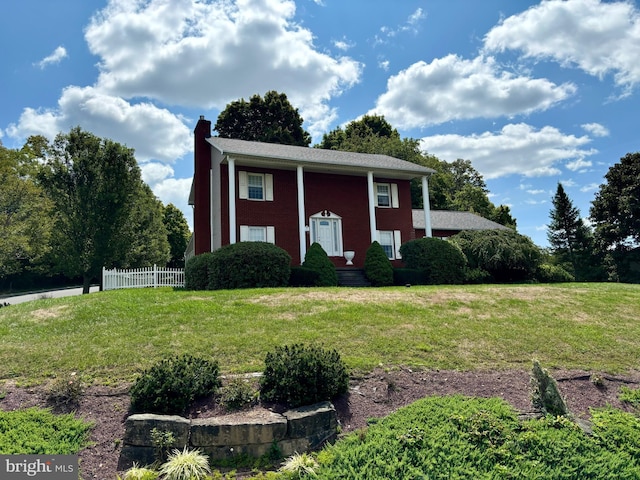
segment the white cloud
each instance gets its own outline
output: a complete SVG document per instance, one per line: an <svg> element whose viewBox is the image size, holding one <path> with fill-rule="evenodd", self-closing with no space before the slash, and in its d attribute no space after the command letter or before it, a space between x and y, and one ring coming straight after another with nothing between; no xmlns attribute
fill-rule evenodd
<svg viewBox="0 0 640 480"><path fill-rule="evenodd" d="M566 67L576 66L588 74L602 78L607 74L613 73L616 84L628 90L640 82L640 15L633 2L606 2L598 0L546 0L522 13L505 19L484 37L486 51L504 51L509 49L522 51L526 57L537 59L551 59Z"/></svg>
<svg viewBox="0 0 640 480"><path fill-rule="evenodd" d="M325 116L333 113L326 103L360 80L362 65L347 57L335 58L315 49L312 32L295 23L295 3L291 0L216 0L209 2L190 0L132 2L128 0L112 0L106 8L93 17L84 34L92 53L100 57L100 75L96 86L111 94L125 98L153 98L166 104L204 108L222 108L231 101L272 90L285 92L293 105L299 108L309 130L314 130L314 124L326 122Z"/></svg>
<svg viewBox="0 0 640 480"><path fill-rule="evenodd" d="M382 70L387 71L389 70L390 62L389 60L380 60L378 63L379 68L384 69Z"/></svg>
<svg viewBox="0 0 640 480"><path fill-rule="evenodd" d="M555 127L548 126L538 129L523 123L505 125L499 132L488 132L467 136L449 134L421 138L421 149L447 162L460 158L471 160L475 168L487 179L497 178L514 174L518 174L530 177L557 175L562 173L556 165L563 161L584 158L597 152L593 150L587 150L582 147L591 141L587 136L577 137L563 133Z"/></svg>
<svg viewBox="0 0 640 480"><path fill-rule="evenodd" d="M382 36L376 35L374 41L374 46L377 45L387 43L384 37L389 38L395 37L401 33L405 33L418 34L420 23L427 16L421 8L417 8L413 13L409 15L405 23L394 27L383 26L379 29Z"/></svg>
<svg viewBox="0 0 640 480"><path fill-rule="evenodd" d="M592 166L592 162L590 161L584 160L583 158L579 158L577 159L566 163L566 168L572 171L576 171L583 170L587 168Z"/></svg>
<svg viewBox="0 0 640 480"><path fill-rule="evenodd" d="M589 123L581 125L583 129L594 136L599 137L607 137L610 133L608 129L602 125L597 123Z"/></svg>
<svg viewBox="0 0 640 480"><path fill-rule="evenodd" d="M483 117L490 118L542 111L564 100L575 92L576 87L569 83L557 85L548 80L518 76L499 70L493 57L478 57L472 60L465 60L453 54L436 60L429 64L420 61L388 79L387 90L377 99L376 107L369 112L384 115L390 123L399 128L423 127L455 120Z"/></svg>
<svg viewBox="0 0 640 480"><path fill-rule="evenodd" d="M559 182L565 187L569 188L577 186L577 182L576 182L572 179L566 179L568 180L563 180Z"/></svg>
<svg viewBox="0 0 640 480"><path fill-rule="evenodd" d="M188 205L188 198L192 182L192 178L174 178L174 172L173 168L165 164L154 162L149 162L141 166L142 176L143 180L148 184L156 196L162 201L164 205L171 203L183 212L191 230L193 230L193 218L192 207Z"/></svg>
<svg viewBox="0 0 640 480"><path fill-rule="evenodd" d="M334 46L340 50L345 51L346 51L356 46L355 45L355 44L349 41L345 38L344 39L344 36L342 40L334 40L333 42Z"/></svg>
<svg viewBox="0 0 640 480"><path fill-rule="evenodd" d="M160 109L149 103L132 104L120 98L104 94L92 87L81 87L71 86L64 89L56 109L38 110L27 108L23 111L17 124L11 124L7 129L7 135L17 138L40 134L52 140L60 132L66 133L73 127L79 125L84 129L100 137L112 139L135 149L135 155L138 161L144 162L150 158L172 163L192 149L190 131L181 118L164 109Z"/></svg>
<svg viewBox="0 0 640 480"><path fill-rule="evenodd" d="M546 194L547 192L547 191L543 189L529 189L525 191L531 195L535 195Z"/></svg>
<svg viewBox="0 0 640 480"><path fill-rule="evenodd" d="M591 183L589 184L585 185L579 189L581 190L579 191L586 193L595 191L599 190L600 186L598 183Z"/></svg>
<svg viewBox="0 0 640 480"><path fill-rule="evenodd" d="M58 46L51 54L35 64L33 64L37 66L41 69L43 69L50 65L57 64L61 62L65 58L68 56L66 49L62 46Z"/></svg>

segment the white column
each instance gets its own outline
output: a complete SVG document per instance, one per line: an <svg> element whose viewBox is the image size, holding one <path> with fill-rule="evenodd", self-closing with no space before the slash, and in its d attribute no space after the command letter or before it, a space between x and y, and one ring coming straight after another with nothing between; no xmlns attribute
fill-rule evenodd
<svg viewBox="0 0 640 480"><path fill-rule="evenodd" d="M377 240L377 229L375 213L375 200L374 191L373 172L369 171L367 174L368 200L369 212L371 243Z"/></svg>
<svg viewBox="0 0 640 480"><path fill-rule="evenodd" d="M235 176L235 162L233 158L228 157L228 171L229 209L229 243L234 245L237 241L236 228L236 199Z"/></svg>
<svg viewBox="0 0 640 480"><path fill-rule="evenodd" d="M306 231L305 226L306 220L305 205L304 182L304 172L302 166L297 166L297 196L298 218L299 241L300 261L301 265L303 263L306 253Z"/></svg>
<svg viewBox="0 0 640 480"><path fill-rule="evenodd" d="M423 176L422 179L423 208L425 219L425 237L432 237L432 232L430 212L429 194L428 183L428 176Z"/></svg>

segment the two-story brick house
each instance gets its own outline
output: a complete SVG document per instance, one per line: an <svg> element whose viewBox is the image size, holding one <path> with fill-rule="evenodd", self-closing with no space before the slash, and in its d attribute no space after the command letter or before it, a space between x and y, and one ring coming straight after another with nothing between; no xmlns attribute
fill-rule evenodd
<svg viewBox="0 0 640 480"><path fill-rule="evenodd" d="M355 252L354 267L363 266L366 251L374 239L381 244L394 264L399 265L399 246L415 237L410 190L412 178L421 178L424 199L428 199L428 179L435 170L388 156L357 153L237 140L211 136L211 122L201 117L196 126L194 140L195 173L189 200L194 210L194 231L192 250L194 254L212 251L225 245L243 241L265 241L275 243L291 255L293 265L301 264L310 243L319 242L337 267L345 265L345 252ZM424 219L424 235L431 236L431 218L428 201L421 211Z"/></svg>

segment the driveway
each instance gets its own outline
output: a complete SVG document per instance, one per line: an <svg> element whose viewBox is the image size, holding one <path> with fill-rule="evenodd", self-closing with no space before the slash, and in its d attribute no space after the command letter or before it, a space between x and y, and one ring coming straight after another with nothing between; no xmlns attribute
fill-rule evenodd
<svg viewBox="0 0 640 480"><path fill-rule="evenodd" d="M77 288L72 288L48 291L43 291L35 293L6 297L0 297L0 304L5 302L12 305L29 301L47 298L54 298L79 295L82 295L82 287ZM90 289L90 293L99 292L99 287L93 285Z"/></svg>

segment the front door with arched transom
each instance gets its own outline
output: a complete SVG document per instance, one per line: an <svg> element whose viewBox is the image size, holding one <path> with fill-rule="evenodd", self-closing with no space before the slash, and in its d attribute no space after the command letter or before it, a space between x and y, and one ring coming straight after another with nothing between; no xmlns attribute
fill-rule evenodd
<svg viewBox="0 0 640 480"><path fill-rule="evenodd" d="M324 210L310 217L310 237L311 243L318 242L329 256L343 256L342 225L342 218L330 211Z"/></svg>

